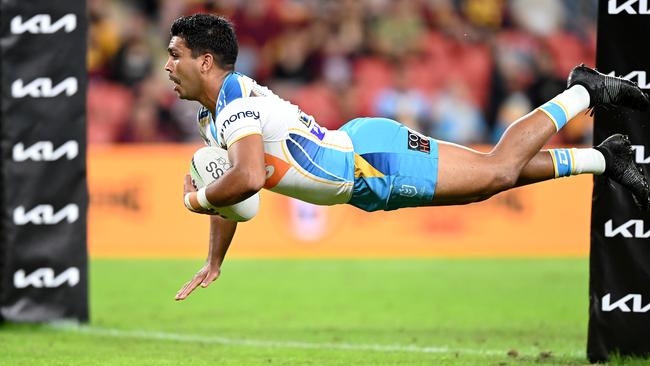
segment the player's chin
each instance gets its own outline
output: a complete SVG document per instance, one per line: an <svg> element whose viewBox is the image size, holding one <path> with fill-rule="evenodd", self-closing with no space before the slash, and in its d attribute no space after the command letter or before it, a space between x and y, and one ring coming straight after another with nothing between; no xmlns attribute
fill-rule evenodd
<svg viewBox="0 0 650 366"><path fill-rule="evenodd" d="M186 99L185 94L182 89L180 85L179 84L175 84L173 90L178 96L178 97L182 99Z"/></svg>
<svg viewBox="0 0 650 366"><path fill-rule="evenodd" d="M177 94L180 99L184 99L188 100L191 99L187 96L188 95L181 90L182 89L176 88L174 89L174 90Z"/></svg>
<svg viewBox="0 0 650 366"><path fill-rule="evenodd" d="M189 100L193 101L197 99L192 95L181 89L175 89L176 92L179 98L185 100Z"/></svg>

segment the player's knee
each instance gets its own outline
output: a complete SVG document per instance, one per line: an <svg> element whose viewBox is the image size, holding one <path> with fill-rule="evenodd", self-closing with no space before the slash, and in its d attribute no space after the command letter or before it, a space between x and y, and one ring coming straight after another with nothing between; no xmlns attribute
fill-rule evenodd
<svg viewBox="0 0 650 366"><path fill-rule="evenodd" d="M484 155L484 164L490 168L488 168L490 172L486 177L485 184L486 186L481 193L481 196L489 197L503 191L514 187L519 177L520 171L518 170L513 162L502 154L495 154L491 153Z"/></svg>
<svg viewBox="0 0 650 366"><path fill-rule="evenodd" d="M488 195L493 195L498 193L509 189L514 187L518 179L519 173L513 169L505 168L500 169L496 169L490 180L489 185L485 193Z"/></svg>

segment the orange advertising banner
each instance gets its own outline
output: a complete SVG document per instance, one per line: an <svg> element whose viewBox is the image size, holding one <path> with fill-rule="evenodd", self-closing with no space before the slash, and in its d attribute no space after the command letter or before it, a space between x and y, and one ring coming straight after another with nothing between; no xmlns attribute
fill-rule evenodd
<svg viewBox="0 0 650 366"><path fill-rule="evenodd" d="M506 192L480 203L458 206L402 209L397 211L367 213L348 205L325 207L311 205L267 191L262 192L260 212L252 221L240 224L228 257L403 257L510 256L584 256L588 255L592 177L587 175L552 181ZM188 172L192 154L200 146L184 145L124 145L120 146L91 146L88 153L88 178L91 201L89 212L89 252L92 257L206 257L208 242L208 217L190 212L183 205L183 178Z"/></svg>

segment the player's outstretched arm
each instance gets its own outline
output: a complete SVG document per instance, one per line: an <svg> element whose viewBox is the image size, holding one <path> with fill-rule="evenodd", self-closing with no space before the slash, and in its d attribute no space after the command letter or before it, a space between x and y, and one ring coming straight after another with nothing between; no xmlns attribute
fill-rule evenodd
<svg viewBox="0 0 650 366"><path fill-rule="evenodd" d="M176 293L175 300L183 300L193 292L199 285L205 288L219 277L221 272L221 267L228 249L236 231L237 222L227 220L218 216L210 216L210 223L209 253L206 262L190 281L184 284L182 288Z"/></svg>
<svg viewBox="0 0 650 366"><path fill-rule="evenodd" d="M237 222L228 220L218 216L210 216L210 225L209 248L208 256L206 262L190 281L186 282L183 286L177 293L175 297L176 300L184 300L195 289L200 285L204 288L219 277L221 270L221 266L236 230ZM191 193L196 191L192 183L190 175L186 175L184 183L184 194Z"/></svg>

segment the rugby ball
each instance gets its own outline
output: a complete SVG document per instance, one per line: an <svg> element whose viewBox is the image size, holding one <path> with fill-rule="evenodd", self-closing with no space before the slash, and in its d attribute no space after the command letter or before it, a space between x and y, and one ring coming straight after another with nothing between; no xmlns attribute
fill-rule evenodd
<svg viewBox="0 0 650 366"><path fill-rule="evenodd" d="M192 159L190 169L190 173L193 185L197 190L208 185L221 177L226 171L232 167L229 161L227 151L219 147L209 146L205 146L195 152ZM259 191L252 196L243 201L230 206L220 207L215 207L215 213L229 220L241 222L250 220L256 215L259 207Z"/></svg>

